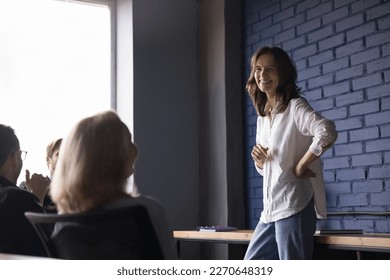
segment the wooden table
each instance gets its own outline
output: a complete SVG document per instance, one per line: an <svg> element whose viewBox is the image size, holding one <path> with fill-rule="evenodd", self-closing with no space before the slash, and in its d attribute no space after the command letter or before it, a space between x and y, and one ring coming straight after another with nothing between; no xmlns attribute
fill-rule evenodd
<svg viewBox="0 0 390 280"><path fill-rule="evenodd" d="M174 238L178 241L194 241L203 242L224 243L247 244L250 242L253 232L253 230L238 230L240 231L223 232L219 232L197 231L173 231Z"/></svg>
<svg viewBox="0 0 390 280"><path fill-rule="evenodd" d="M368 233L364 234L315 234L315 243L325 245L330 249L348 250L355 251L359 260L360 256L360 251L379 252L390 253L390 234L381 234ZM174 237L178 243L178 249L180 253L180 241L205 242L223 243L232 244L249 244L250 241L253 234L253 230L242 230L230 232L217 232L197 231L191 230L193 231L174 231L173 233Z"/></svg>
<svg viewBox="0 0 390 280"><path fill-rule="evenodd" d="M174 231L173 234L177 242L177 250L180 257L181 251L181 241L200 242L218 243L235 244L242 244L247 245L250 241L253 234L253 230L238 230L240 231L222 232L196 231Z"/></svg>
<svg viewBox="0 0 390 280"><path fill-rule="evenodd" d="M339 249L359 251L363 251L380 252L390 253L390 234L381 234L367 233L365 234L329 234L315 235L315 239L316 243L321 244L325 244L330 248Z"/></svg>

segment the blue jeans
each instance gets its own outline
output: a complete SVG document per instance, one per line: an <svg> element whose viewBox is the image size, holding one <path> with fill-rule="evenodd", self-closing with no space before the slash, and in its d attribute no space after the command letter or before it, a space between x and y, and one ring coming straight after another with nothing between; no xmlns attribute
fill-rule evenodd
<svg viewBox="0 0 390 280"><path fill-rule="evenodd" d="M244 258L246 260L252 259L283 260L299 260L312 259L314 243L314 235L316 228L316 216L313 198L306 207L301 211L287 218L266 224L259 221L249 245Z"/></svg>

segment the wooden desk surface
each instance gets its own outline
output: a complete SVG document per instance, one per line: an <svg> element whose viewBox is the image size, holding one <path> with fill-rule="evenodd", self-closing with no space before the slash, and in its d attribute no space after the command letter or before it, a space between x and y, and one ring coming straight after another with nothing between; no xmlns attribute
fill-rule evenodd
<svg viewBox="0 0 390 280"><path fill-rule="evenodd" d="M390 250L390 234L381 234L367 233L365 234L355 234L345 235L339 234L315 235L315 239L316 243L337 246L349 247L366 248L379 249L387 251Z"/></svg>
<svg viewBox="0 0 390 280"><path fill-rule="evenodd" d="M386 251L390 251L390 234L381 234L368 233L364 234L331 234L315 235L315 243L324 244L334 246L339 246L353 250L365 249ZM253 234L253 230L243 230L228 232L215 232L197 231L194 230L190 231L174 231L173 234L175 239L179 241L188 241L211 242L238 243L245 244L249 243Z"/></svg>
<svg viewBox="0 0 390 280"><path fill-rule="evenodd" d="M195 241L214 242L237 243L248 244L251 239L254 230L243 230L227 232L218 232L196 231L173 231L174 238L178 240L189 241Z"/></svg>

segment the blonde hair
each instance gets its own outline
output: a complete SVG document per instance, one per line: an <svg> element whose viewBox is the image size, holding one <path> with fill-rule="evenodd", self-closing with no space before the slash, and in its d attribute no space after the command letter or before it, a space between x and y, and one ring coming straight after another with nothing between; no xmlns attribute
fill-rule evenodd
<svg viewBox="0 0 390 280"><path fill-rule="evenodd" d="M135 149L129 129L120 119L114 111L107 111L84 119L77 123L61 146L60 150L60 154L51 187L51 195L60 213L71 213L87 211L101 206L126 195L126 187L127 179L131 174L132 167L135 156L131 156L132 149Z"/></svg>

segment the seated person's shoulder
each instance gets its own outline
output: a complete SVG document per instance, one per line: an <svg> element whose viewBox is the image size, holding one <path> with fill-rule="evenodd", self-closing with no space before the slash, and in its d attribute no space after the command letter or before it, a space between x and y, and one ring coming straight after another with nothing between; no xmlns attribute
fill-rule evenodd
<svg viewBox="0 0 390 280"><path fill-rule="evenodd" d="M4 187L0 188L0 195L6 197L11 198L17 197L30 199L37 200L36 196L26 190L16 187L11 186L9 187Z"/></svg>
<svg viewBox="0 0 390 280"><path fill-rule="evenodd" d="M134 206L143 206L148 211L150 218L158 237L160 243L162 247L163 254L165 259L177 259L177 253L175 244L173 239L172 232L166 219L165 214L164 208L160 202L156 198L143 195L139 195L141 196L135 197L128 196L113 202L106 206L106 209L122 208Z"/></svg>
<svg viewBox="0 0 390 280"><path fill-rule="evenodd" d="M163 208L160 202L156 199L152 197L148 196L140 195L142 196L134 197L129 196L115 201L111 203L104 208L109 209L110 209L126 207L135 206L143 206L148 209L150 210L154 210L163 211Z"/></svg>
<svg viewBox="0 0 390 280"><path fill-rule="evenodd" d="M38 198L33 194L25 190L14 187L2 187L0 190L0 206L8 206L14 208L22 208L28 211L37 211L42 212L42 207L40 206Z"/></svg>

